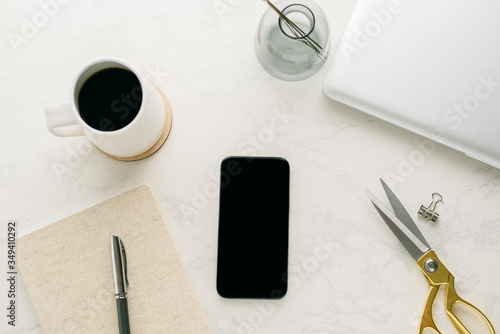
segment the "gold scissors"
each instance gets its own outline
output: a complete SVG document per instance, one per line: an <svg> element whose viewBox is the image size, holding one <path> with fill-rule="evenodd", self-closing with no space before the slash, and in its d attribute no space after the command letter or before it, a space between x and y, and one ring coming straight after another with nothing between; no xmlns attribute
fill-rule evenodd
<svg viewBox="0 0 500 334"><path fill-rule="evenodd" d="M431 248L410 216L404 207L396 196L382 179L380 180L391 205L394 211L394 214L378 200L373 194L366 190L369 197L375 207L385 222L415 260L429 284L430 288L419 326L418 334L422 334L425 328L430 328L441 334L434 322L432 314L432 309L434 301L440 286L446 286L445 302L446 312L451 322L460 334L471 334L468 330L458 318L453 311L453 306L459 303L475 311L486 323L491 333L495 334L494 328L486 316L477 308L473 305L459 297L455 290L454 283L454 277L446 268Z"/></svg>

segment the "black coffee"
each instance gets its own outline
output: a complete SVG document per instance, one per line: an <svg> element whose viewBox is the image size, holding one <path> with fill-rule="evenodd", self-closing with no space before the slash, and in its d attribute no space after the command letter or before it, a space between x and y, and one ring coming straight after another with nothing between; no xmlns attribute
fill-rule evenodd
<svg viewBox="0 0 500 334"><path fill-rule="evenodd" d="M90 126L95 129L102 131L112 131L120 129L128 125L136 116L141 106L142 100L142 89L139 81L136 75L130 71L119 68L108 68L100 71L94 74L85 82L80 91L78 98L78 106L79 112L83 120Z"/></svg>

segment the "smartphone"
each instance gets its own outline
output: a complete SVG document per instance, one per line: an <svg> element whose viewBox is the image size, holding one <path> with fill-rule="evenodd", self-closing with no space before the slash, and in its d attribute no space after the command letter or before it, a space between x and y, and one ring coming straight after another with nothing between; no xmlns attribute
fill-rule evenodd
<svg viewBox="0 0 500 334"><path fill-rule="evenodd" d="M227 298L279 299L285 296L287 289L289 213L289 191L290 169L288 162L284 158L270 157L227 157L221 164L217 273L217 290L220 296Z"/></svg>

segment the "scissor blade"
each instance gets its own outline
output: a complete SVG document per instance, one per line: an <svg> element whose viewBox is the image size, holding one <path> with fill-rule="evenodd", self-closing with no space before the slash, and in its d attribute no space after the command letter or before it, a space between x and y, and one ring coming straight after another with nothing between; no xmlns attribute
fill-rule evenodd
<svg viewBox="0 0 500 334"><path fill-rule="evenodd" d="M378 212L391 230L396 236L413 258L417 260L423 256L426 252L430 250L430 247L422 243L405 225L385 206L370 192L366 190L368 196L377 210Z"/></svg>
<svg viewBox="0 0 500 334"><path fill-rule="evenodd" d="M384 181L385 180L380 179L382 185L391 205L396 216L420 241L430 249L430 247L428 243L424 237L407 211L397 197L392 191L389 187Z"/></svg>

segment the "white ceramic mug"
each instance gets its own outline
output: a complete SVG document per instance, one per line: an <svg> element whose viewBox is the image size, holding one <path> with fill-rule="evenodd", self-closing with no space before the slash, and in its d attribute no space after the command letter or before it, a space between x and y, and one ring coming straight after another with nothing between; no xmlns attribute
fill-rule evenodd
<svg viewBox="0 0 500 334"><path fill-rule="evenodd" d="M123 60L115 58L104 58L93 61L83 68L77 76L72 85L69 101L49 106L45 110L48 129L55 135L62 137L84 135L104 153L112 158L123 161L134 161L145 158L158 150L166 140L171 129L172 117L169 103L162 91L157 87L145 81L145 77L140 75L139 71ZM83 86L92 76L101 71L114 68L123 69L133 72L139 81L142 91L142 99L139 111L130 123L119 129L104 131L95 128L87 124L80 113L78 99Z"/></svg>

